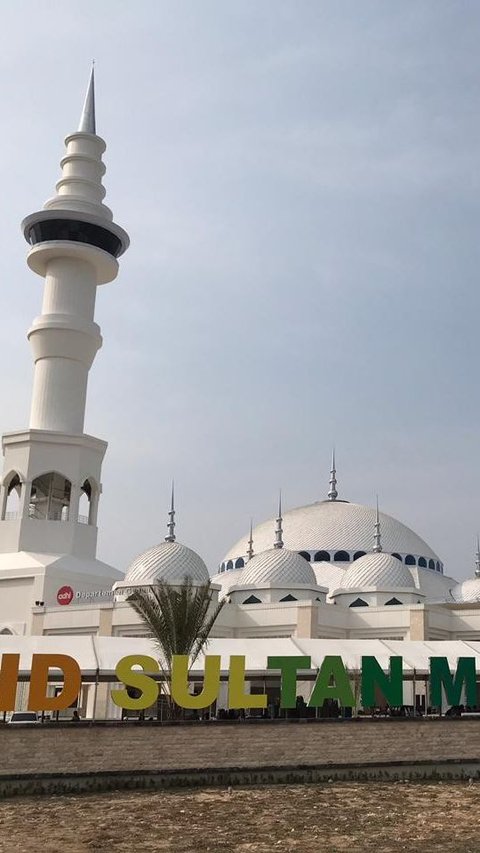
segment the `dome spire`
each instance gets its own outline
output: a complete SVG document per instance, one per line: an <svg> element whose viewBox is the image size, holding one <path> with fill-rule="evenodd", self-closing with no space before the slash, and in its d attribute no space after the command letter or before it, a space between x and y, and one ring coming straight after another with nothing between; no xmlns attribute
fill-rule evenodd
<svg viewBox="0 0 480 853"><path fill-rule="evenodd" d="M274 549L281 549L284 547L283 536L283 521L282 512L281 493L281 489L279 495L278 516L276 520L275 536Z"/></svg>
<svg viewBox="0 0 480 853"><path fill-rule="evenodd" d="M373 553L378 553L382 552L381 537L381 533L379 513L378 495L377 494L376 503L376 518L374 528L375 526L374 542Z"/></svg>
<svg viewBox="0 0 480 853"><path fill-rule="evenodd" d="M96 135L95 102L95 83L94 74L95 64L93 60L88 86L79 125L78 132L82 132L94 135Z"/></svg>
<svg viewBox="0 0 480 853"><path fill-rule="evenodd" d="M251 560L254 555L253 542L253 519L251 519L250 522L250 530L249 534L248 547L246 557L247 555L248 560Z"/></svg>
<svg viewBox="0 0 480 853"><path fill-rule="evenodd" d="M480 541L478 533L477 535L477 546L475 564L475 576L476 578L480 578Z"/></svg>
<svg viewBox="0 0 480 853"><path fill-rule="evenodd" d="M338 498L337 485L336 475L335 452L335 448L333 448L332 453L332 461L331 466L329 486L330 486L328 493L328 498L330 501L334 501Z"/></svg>
<svg viewBox="0 0 480 853"><path fill-rule="evenodd" d="M165 537L165 541L170 542L175 542L176 538L175 533L175 518L174 495L174 482L172 479L171 498L171 507L168 513L169 517L169 520L167 524L168 531L168 535Z"/></svg>

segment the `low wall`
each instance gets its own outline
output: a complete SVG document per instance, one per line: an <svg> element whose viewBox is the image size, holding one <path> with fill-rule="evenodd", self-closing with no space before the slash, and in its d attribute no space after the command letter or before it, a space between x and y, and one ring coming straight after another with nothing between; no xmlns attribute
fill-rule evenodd
<svg viewBox="0 0 480 853"><path fill-rule="evenodd" d="M92 724L74 723L31 726L5 726L0 729L1 768L0 777L0 795L59 791L197 784L223 784L268 781L293 781L294 776L311 781L329 776L342 778L422 778L437 774L451 776L480 776L480 719L407 720L219 722L164 725L145 723Z"/></svg>

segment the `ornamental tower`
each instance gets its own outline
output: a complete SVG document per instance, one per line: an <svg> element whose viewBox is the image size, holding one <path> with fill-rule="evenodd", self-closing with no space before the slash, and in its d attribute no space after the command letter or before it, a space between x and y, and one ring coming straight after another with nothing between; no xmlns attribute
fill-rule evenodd
<svg viewBox="0 0 480 853"><path fill-rule="evenodd" d="M4 472L0 497L0 597L5 577L25 573L33 564L40 569L32 579L33 599L47 600L47 590L36 575L54 574L53 588L60 576L73 585L80 576L83 588L103 587L120 576L117 571L96 560L97 516L101 485L101 467L107 443L84 433L84 424L88 373L102 341L99 326L93 321L97 286L114 281L118 272L118 258L128 248L129 238L125 231L113 222L112 212L104 203L105 190L101 182L106 169L101 159L107 145L96 133L93 67L78 130L65 138L66 151L61 163L62 175L56 186L56 194L44 204L43 209L27 216L21 227L30 247L27 258L29 268L44 279L42 308L28 332L34 363L33 387L29 428L3 435Z"/></svg>

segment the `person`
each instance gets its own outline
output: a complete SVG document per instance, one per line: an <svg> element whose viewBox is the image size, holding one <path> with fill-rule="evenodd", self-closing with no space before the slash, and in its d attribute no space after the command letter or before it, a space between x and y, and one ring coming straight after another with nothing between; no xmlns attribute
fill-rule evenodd
<svg viewBox="0 0 480 853"><path fill-rule="evenodd" d="M74 709L72 717L72 721L74 722L78 722L80 721L80 717L77 709Z"/></svg>

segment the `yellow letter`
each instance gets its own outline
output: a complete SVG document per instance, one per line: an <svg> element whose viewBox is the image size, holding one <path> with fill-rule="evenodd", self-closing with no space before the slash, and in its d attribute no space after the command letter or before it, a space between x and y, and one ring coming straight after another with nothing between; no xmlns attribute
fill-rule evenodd
<svg viewBox="0 0 480 853"><path fill-rule="evenodd" d="M160 669L158 662L150 656L142 655L130 655L121 659L117 664L115 672L118 680L124 683L127 687L131 687L141 691L141 695L137 698L132 698L126 689L111 689L111 695L112 701L121 708L131 710L144 710L156 702L159 690L158 684L150 677L144 674L146 670L153 673L158 673ZM141 672L133 670L133 666L141 667Z"/></svg>
<svg viewBox="0 0 480 853"><path fill-rule="evenodd" d="M220 675L221 655L205 655L203 689L199 694L195 695L190 694L188 688L188 671L189 657L185 655L174 655L172 659L171 692L172 698L181 708L192 709L202 709L210 706L217 699L220 681Z"/></svg>
<svg viewBox="0 0 480 853"><path fill-rule="evenodd" d="M245 656L241 655L232 655L230 658L230 665L228 687L228 705L229 709L235 709L256 708L263 709L267 707L267 695L263 694L252 695L244 692L245 682Z"/></svg>
<svg viewBox="0 0 480 853"><path fill-rule="evenodd" d="M20 654L2 654L2 660L0 672L0 711L13 711L15 707L16 693Z"/></svg>
<svg viewBox="0 0 480 853"><path fill-rule="evenodd" d="M81 673L79 665L72 657L61 654L33 654L32 659L28 705L28 711L54 711L68 709L77 698L81 687ZM57 695L48 697L46 694L48 685L48 675L51 668L62 670L63 676L57 679L63 681L62 691Z"/></svg>

